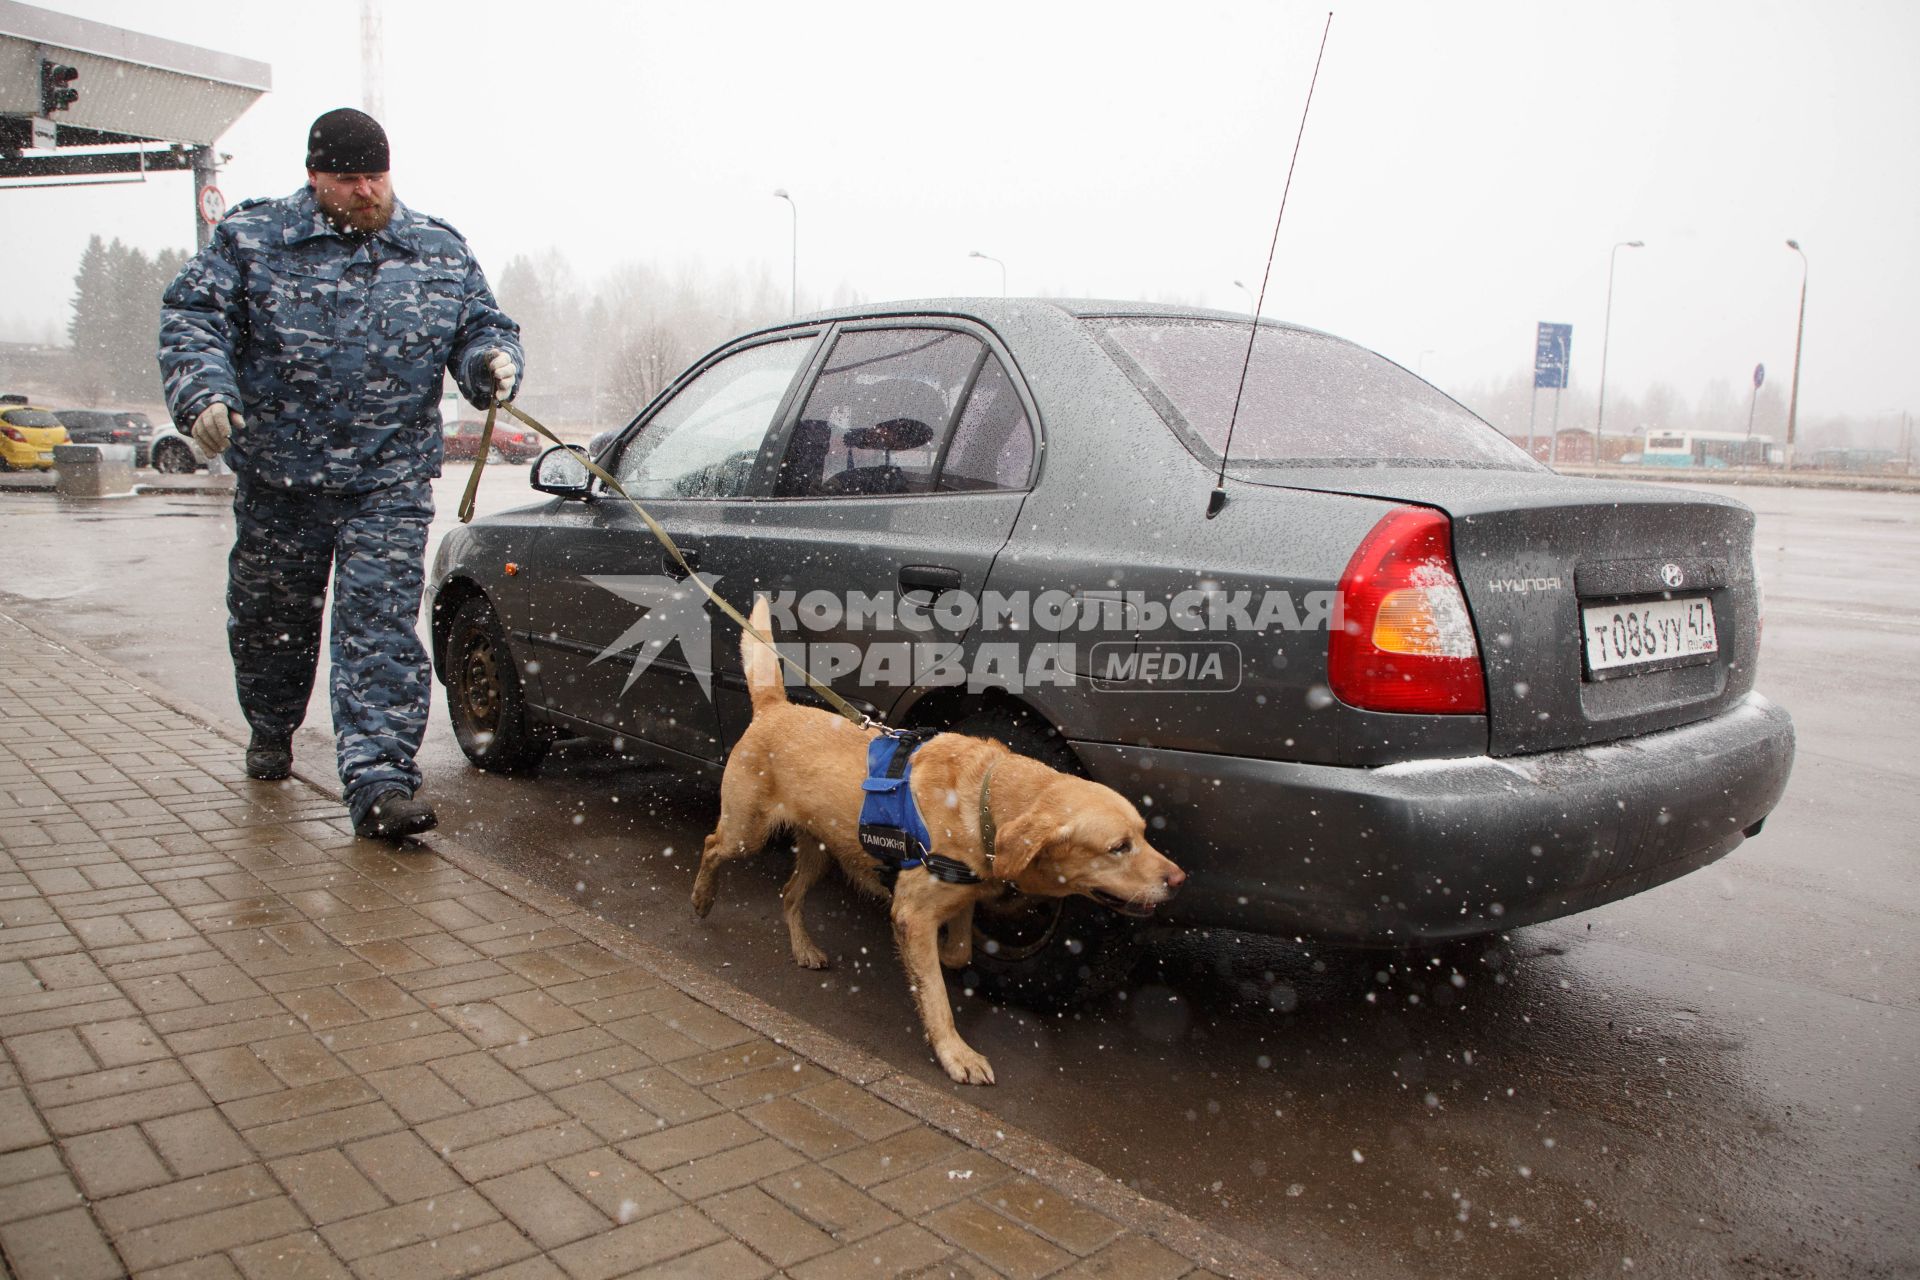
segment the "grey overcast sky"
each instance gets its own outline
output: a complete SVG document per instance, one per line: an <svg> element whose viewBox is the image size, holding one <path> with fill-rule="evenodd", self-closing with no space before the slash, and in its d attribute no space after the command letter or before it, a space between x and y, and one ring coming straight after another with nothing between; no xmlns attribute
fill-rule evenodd
<svg viewBox="0 0 1920 1280"><path fill-rule="evenodd" d="M510 255L560 248L588 280L623 260L788 270L789 207L769 193L784 186L798 204L800 287L822 298L845 286L873 300L999 291L999 272L969 249L1005 259L1010 292L1184 300L1237 309L1259 280L1326 4L1108 0L1097 3L630 3L385 0L385 110L400 197L461 227L496 278ZM1920 73L1920 4L1834 1L1425 3L1339 3L1274 268L1265 313L1352 337L1455 389L1528 367L1536 321L1572 322L1575 385L1597 383L1610 247L1644 239L1617 257L1608 388L1632 392L1662 380L1691 398L1717 379L1743 392L1756 361L1783 387L1791 366L1802 263L1783 243L1797 237L1811 262L1801 413L1879 416L1920 407ZM270 63L275 88L226 134L228 199L288 193L303 182L304 129L323 109L361 103L359 0L69 0L54 9ZM31 340L64 328L74 266L91 231L153 250L192 246L191 180L163 174L143 186L4 193L0 334Z"/></svg>

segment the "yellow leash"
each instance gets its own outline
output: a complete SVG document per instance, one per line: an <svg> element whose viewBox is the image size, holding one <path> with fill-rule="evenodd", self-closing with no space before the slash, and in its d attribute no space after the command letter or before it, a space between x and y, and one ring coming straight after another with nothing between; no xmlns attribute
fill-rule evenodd
<svg viewBox="0 0 1920 1280"><path fill-rule="evenodd" d="M617 479L582 452L576 453L584 467L633 507L662 546L686 575L720 610L768 648L778 660L799 672L809 687L845 717L863 729L892 732L882 721L859 710L774 646L771 638L754 628L750 621L702 580L658 521L620 485ZM502 409L556 445L570 448L549 429L510 402L496 402L489 406L478 453L457 511L461 522L468 523L473 517L478 485L490 448L498 409Z"/></svg>

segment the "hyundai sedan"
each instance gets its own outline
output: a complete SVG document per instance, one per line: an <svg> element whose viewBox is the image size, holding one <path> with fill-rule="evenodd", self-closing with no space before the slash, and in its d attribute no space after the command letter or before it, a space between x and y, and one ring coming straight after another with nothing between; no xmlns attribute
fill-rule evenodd
<svg viewBox="0 0 1920 1280"><path fill-rule="evenodd" d="M747 334L697 361L595 455L669 531L700 578L741 607L766 593L782 647L843 695L894 725L982 733L1118 788L1148 815L1155 843L1191 874L1168 920L1387 948L1441 944L1565 915L1636 893L1713 862L1756 833L1784 790L1794 751L1790 717L1754 690L1760 620L1749 508L1721 495L1555 475L1455 401L1381 356L1321 332L1228 314L1125 303L962 299L843 310ZM481 769L532 769L554 739L587 736L684 767L717 770L749 718L733 629L697 593L630 504L558 448L532 468L539 501L456 530L441 545L433 572L432 648L460 745ZM1123 974L1129 926L1090 904L1012 902L977 916L976 965L987 985L1070 999Z"/></svg>

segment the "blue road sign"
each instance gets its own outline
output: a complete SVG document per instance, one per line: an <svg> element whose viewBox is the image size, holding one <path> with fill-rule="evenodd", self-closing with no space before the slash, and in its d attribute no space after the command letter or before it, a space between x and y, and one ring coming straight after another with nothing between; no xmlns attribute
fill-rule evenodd
<svg viewBox="0 0 1920 1280"><path fill-rule="evenodd" d="M1568 372L1572 325L1542 322L1538 324L1534 370L1536 388L1549 388L1564 389L1568 384Z"/></svg>
<svg viewBox="0 0 1920 1280"><path fill-rule="evenodd" d="M1756 390L1763 386L1765 375L1765 368L1763 363L1758 363L1755 367L1753 374L1753 385Z"/></svg>

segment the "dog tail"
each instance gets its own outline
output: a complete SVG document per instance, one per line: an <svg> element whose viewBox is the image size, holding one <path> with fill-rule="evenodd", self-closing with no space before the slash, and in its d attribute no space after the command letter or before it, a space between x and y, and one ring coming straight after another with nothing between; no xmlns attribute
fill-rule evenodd
<svg viewBox="0 0 1920 1280"><path fill-rule="evenodd" d="M779 661L772 648L755 637L755 631L771 640L772 636L769 607L765 596L757 596L750 616L751 628L742 632L742 665L753 709L756 714L766 707L787 701Z"/></svg>

